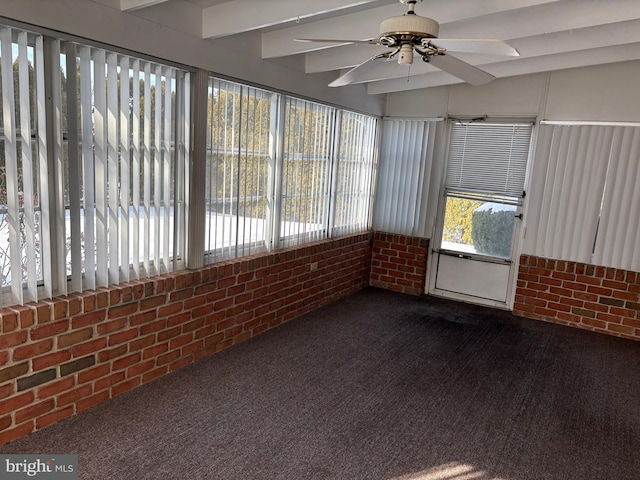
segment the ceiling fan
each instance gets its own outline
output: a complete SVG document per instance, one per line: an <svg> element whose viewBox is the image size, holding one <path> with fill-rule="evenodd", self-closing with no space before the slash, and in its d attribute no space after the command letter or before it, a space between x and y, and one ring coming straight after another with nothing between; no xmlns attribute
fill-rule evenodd
<svg viewBox="0 0 640 480"><path fill-rule="evenodd" d="M438 21L418 15L414 11L415 5L423 0L398 0L407 5L409 9L405 15L388 17L380 25L380 33L377 39L365 40L315 39L296 39L296 41L366 44L388 47L388 51L375 55L364 62L354 67L329 84L332 87L344 86L357 81L363 77L365 73L376 68L380 64L379 59L389 60L397 55L397 62L401 65L412 65L414 58L414 51L424 61L472 85L482 85L496 78L487 72L449 54L449 52L461 52L513 56L519 56L518 51L501 40L491 39L438 39L439 27Z"/></svg>

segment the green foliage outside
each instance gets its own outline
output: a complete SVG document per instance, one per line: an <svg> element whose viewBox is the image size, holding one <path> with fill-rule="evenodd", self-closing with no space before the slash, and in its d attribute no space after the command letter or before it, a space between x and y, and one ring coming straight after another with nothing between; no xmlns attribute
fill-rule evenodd
<svg viewBox="0 0 640 480"><path fill-rule="evenodd" d="M483 202L479 201L452 197L448 197L447 199L443 231L443 241L451 242L461 244L470 245L474 244L472 237L472 214Z"/></svg>
<svg viewBox="0 0 640 480"><path fill-rule="evenodd" d="M476 251L478 253L505 258L509 258L511 254L512 239L515 217L513 211L509 210L499 211L495 212L491 209L474 211L472 215L472 230L471 234Z"/></svg>

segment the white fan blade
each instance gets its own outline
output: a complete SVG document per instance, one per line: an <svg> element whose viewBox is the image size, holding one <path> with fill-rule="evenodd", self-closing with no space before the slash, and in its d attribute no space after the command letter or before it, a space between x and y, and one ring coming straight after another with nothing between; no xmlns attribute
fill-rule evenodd
<svg viewBox="0 0 640 480"><path fill-rule="evenodd" d="M448 51L457 52L485 54L512 56L520 56L517 50L501 40L493 39L442 39L438 38L428 42L430 44L437 47L443 48Z"/></svg>
<svg viewBox="0 0 640 480"><path fill-rule="evenodd" d="M485 71L448 54L443 55L435 55L431 57L429 63L446 72L472 85L482 85L490 82L497 78Z"/></svg>
<svg viewBox="0 0 640 480"><path fill-rule="evenodd" d="M302 42L308 42L331 43L339 43L343 44L347 43L354 44L368 44L379 45L379 42L376 40L358 40L336 39L313 39L301 38L297 38L293 41Z"/></svg>
<svg viewBox="0 0 640 480"><path fill-rule="evenodd" d="M338 87L347 85L357 80L362 73L370 70L378 64L375 60L382 57L381 55L376 55L353 68L335 80L328 84L329 87Z"/></svg>

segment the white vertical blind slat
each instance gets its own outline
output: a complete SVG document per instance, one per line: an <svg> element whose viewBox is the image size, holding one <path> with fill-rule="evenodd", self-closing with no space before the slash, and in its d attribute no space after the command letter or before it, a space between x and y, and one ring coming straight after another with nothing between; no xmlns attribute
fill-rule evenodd
<svg viewBox="0 0 640 480"><path fill-rule="evenodd" d="M143 259L145 277L151 275L151 197L151 126L151 101L144 101L144 108L143 158L143 213L142 242L144 254ZM151 68L150 63L145 63L144 68L144 98L151 100Z"/></svg>
<svg viewBox="0 0 640 480"><path fill-rule="evenodd" d="M154 210L153 221L154 227L153 236L154 250L153 254L155 273L159 275L162 271L162 258L161 243L162 239L161 218L162 184L162 127L163 123L162 112L162 66L156 65L154 71L155 85L155 108L154 117L155 131L153 147L154 158L153 165L153 176L154 180L153 191L153 202Z"/></svg>
<svg viewBox="0 0 640 480"><path fill-rule="evenodd" d="M70 234L71 266L71 292L81 292L83 287L82 260L82 249L81 206L80 179L81 172L78 145L78 101L77 94L70 94L70 92L77 92L77 75L67 75L67 157L69 177L68 181L69 189L69 212ZM66 72L77 72L76 55L76 45L72 43L65 43L66 61Z"/></svg>
<svg viewBox="0 0 640 480"><path fill-rule="evenodd" d="M26 301L37 301L37 285L38 281L36 265L37 257L35 244L37 231L36 216L34 205L35 199L35 189L33 183L33 177L34 169L31 144L31 123L29 70L27 48L27 32L19 32L18 37L18 63L20 114L20 128L22 163L23 201L24 214L23 219L25 229L27 288Z"/></svg>
<svg viewBox="0 0 640 480"><path fill-rule="evenodd" d="M35 65L37 114L37 124L39 183L39 201L41 209L40 234L40 263L42 272L44 296L50 299L53 295L53 284L52 271L50 263L52 256L51 236L48 234L51 230L49 196L49 171L47 159L46 98L45 94L44 59L44 43L41 36L37 36L35 43Z"/></svg>
<svg viewBox="0 0 640 480"><path fill-rule="evenodd" d="M163 261L164 271L170 271L172 268L172 263L170 259L170 242L172 226L171 224L173 216L171 210L171 184L173 168L173 155L171 146L172 134L171 130L172 124L172 93L173 69L168 67L164 69L164 108L162 154L162 163L163 167L162 178L162 202L164 213L164 217L162 239Z"/></svg>
<svg viewBox="0 0 640 480"><path fill-rule="evenodd" d="M82 161L83 183L84 188L83 195L85 255L84 253L85 286L90 289L96 289L95 229L95 176L93 152L93 127L91 94L92 96L91 71L91 48L85 46L80 48L79 54L80 68L80 94L81 100L80 109L82 136Z"/></svg>
<svg viewBox="0 0 640 480"><path fill-rule="evenodd" d="M122 55L120 59L120 105L119 114L120 130L119 137L120 143L119 147L120 155L120 182L119 212L120 252L119 262L121 269L120 276L122 281L128 282L130 277L130 268L129 249L131 232L129 228L130 209L129 207L130 185L130 167L131 163L130 146L130 129L129 122L130 114L129 110L130 106L129 75L129 57Z"/></svg>
<svg viewBox="0 0 640 480"><path fill-rule="evenodd" d="M119 165L118 148L119 144L118 137L118 72L117 53L107 53L107 148L108 202L108 226L109 284L116 284L120 281L119 256L119 242L120 238L119 225Z"/></svg>
<svg viewBox="0 0 640 480"><path fill-rule="evenodd" d="M6 173L7 213L9 232L9 242L11 277L11 302L22 303L23 299L23 290L22 286L23 280L21 254L19 193L18 188L18 168L17 141L15 117L14 81L12 59L12 33L9 27L1 27L0 32L2 71L2 93L4 140L4 146Z"/></svg>
<svg viewBox="0 0 640 480"><path fill-rule="evenodd" d="M109 282L108 270L107 229L108 219L107 192L107 168L106 121L105 117L106 109L106 55L104 51L96 50L93 54L94 76L94 118L95 184L96 221L96 256L97 260L96 273L96 287L108 286Z"/></svg>
<svg viewBox="0 0 640 480"><path fill-rule="evenodd" d="M62 130L63 122L61 71L52 75L52 87L51 100L53 115L53 143L52 147L54 162L54 173L55 203L53 207L55 212L55 267L56 277L55 294L66 295L68 291L67 286L67 266L66 262L67 252L66 244L68 233L66 227L65 196L65 174L63 148L63 134ZM61 45L59 39L51 42L51 65L60 65L61 59Z"/></svg>
<svg viewBox="0 0 640 480"><path fill-rule="evenodd" d="M130 230L132 237L132 266L135 278L141 278L140 257L140 222L141 192L140 188L141 182L141 169L140 146L141 142L140 129L140 61L134 58L132 69L132 131L131 156L132 164L131 168L132 174L132 199L133 211L132 224Z"/></svg>

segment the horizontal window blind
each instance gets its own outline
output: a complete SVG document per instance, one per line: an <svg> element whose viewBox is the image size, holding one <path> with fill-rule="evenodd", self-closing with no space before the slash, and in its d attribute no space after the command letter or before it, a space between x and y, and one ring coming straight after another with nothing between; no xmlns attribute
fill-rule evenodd
<svg viewBox="0 0 640 480"><path fill-rule="evenodd" d="M375 150L377 120L373 117L349 112L341 112L340 121L338 148L337 167L334 184L335 199L333 219L333 235L345 234L367 230L370 226L373 197L373 177L376 159Z"/></svg>
<svg viewBox="0 0 640 480"><path fill-rule="evenodd" d="M503 195L516 198L522 196L526 173L532 129L532 125L497 124L485 123L465 123L452 122L451 127L447 170L445 182L447 189L463 191L477 191Z"/></svg>
<svg viewBox="0 0 640 480"><path fill-rule="evenodd" d="M394 119L385 119L382 123L382 135L377 189L373 224L374 230L416 236L427 236L430 232L430 224L427 220L428 214L427 210L432 184L433 171L437 163L433 159L436 142L437 121Z"/></svg>
<svg viewBox="0 0 640 480"><path fill-rule="evenodd" d="M551 258L581 262L630 270L640 271L640 245L637 240L640 234L640 192L637 187L640 182L640 171L638 160L640 153L640 127L603 125L542 125L536 151L527 226L528 230L524 245L525 253Z"/></svg>

